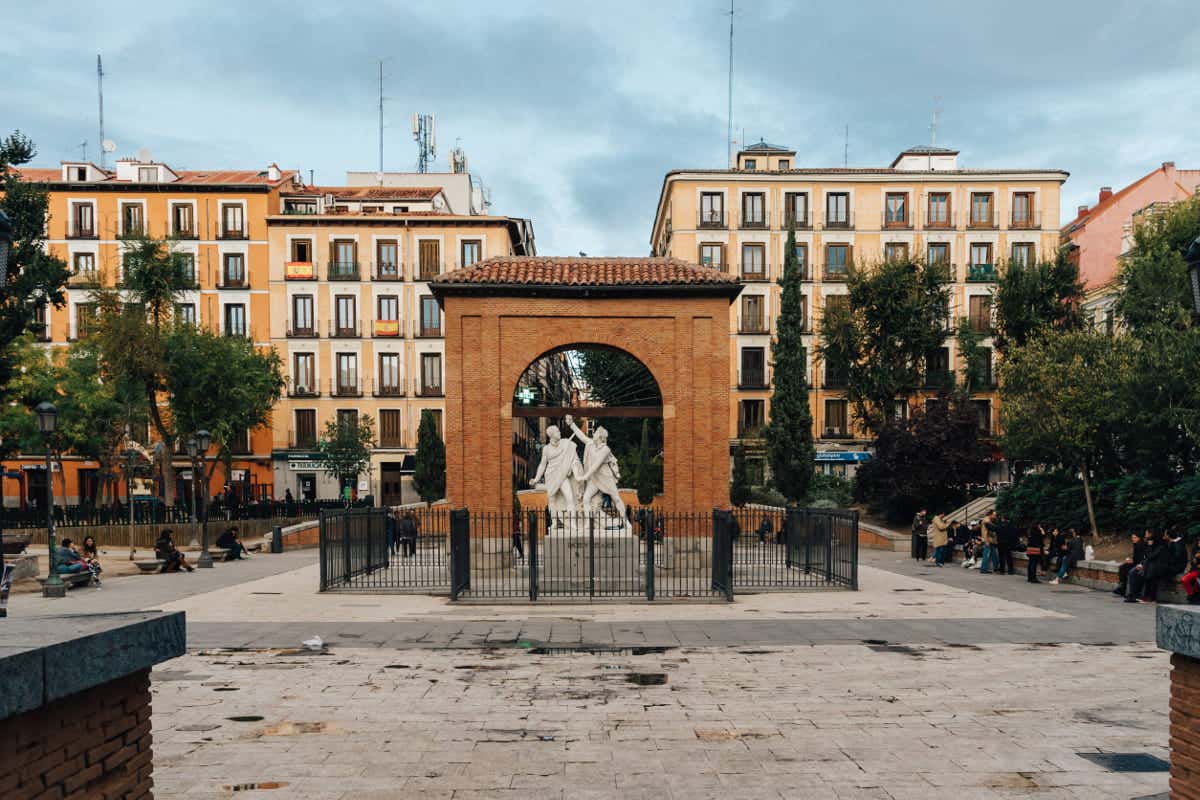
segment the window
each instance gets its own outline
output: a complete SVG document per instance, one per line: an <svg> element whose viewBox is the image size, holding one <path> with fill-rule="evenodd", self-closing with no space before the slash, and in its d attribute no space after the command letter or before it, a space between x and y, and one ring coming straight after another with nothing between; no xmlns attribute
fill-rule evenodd
<svg viewBox="0 0 1200 800"><path fill-rule="evenodd" d="M725 223L724 210L724 194L716 192L703 192L700 198L700 227L724 227Z"/></svg>
<svg viewBox="0 0 1200 800"><path fill-rule="evenodd" d="M850 227L849 193L827 193L826 198L825 223L827 227Z"/></svg>
<svg viewBox="0 0 1200 800"><path fill-rule="evenodd" d="M307 395L316 394L316 379L314 363L315 357L313 353L296 353L293 357L293 368L292 377L294 395Z"/></svg>
<svg viewBox="0 0 1200 800"><path fill-rule="evenodd" d="M993 356L992 349L988 347L982 347L979 349L978 376L979 385L975 388L986 389L993 387Z"/></svg>
<svg viewBox="0 0 1200 800"><path fill-rule="evenodd" d="M441 393L442 381L442 372L441 353L422 353L421 358L421 383L422 393L426 395L437 395Z"/></svg>
<svg viewBox="0 0 1200 800"><path fill-rule="evenodd" d="M316 411L312 409L298 409L294 412L295 423L293 447L310 448L316 445Z"/></svg>
<svg viewBox="0 0 1200 800"><path fill-rule="evenodd" d="M440 240L420 240L419 245L419 272L421 280L429 280L441 273L440 250Z"/></svg>
<svg viewBox="0 0 1200 800"><path fill-rule="evenodd" d="M765 195L761 193L744 193L742 197L741 221L743 226L761 227L765 226Z"/></svg>
<svg viewBox="0 0 1200 800"><path fill-rule="evenodd" d="M994 224L993 215L993 197L992 193L976 192L971 194L971 225L975 227L990 227Z"/></svg>
<svg viewBox="0 0 1200 800"><path fill-rule="evenodd" d="M847 419L848 403L843 399L826 399L825 404L825 437L843 437L848 435Z"/></svg>
<svg viewBox="0 0 1200 800"><path fill-rule="evenodd" d="M328 275L330 279L347 278L356 278L358 270L357 259L357 243L353 240L333 240L330 247L331 251Z"/></svg>
<svg viewBox="0 0 1200 800"><path fill-rule="evenodd" d="M359 416L356 409L337 409L336 414L337 426L340 428L354 430L358 428Z"/></svg>
<svg viewBox="0 0 1200 800"><path fill-rule="evenodd" d="M753 400L743 400L739 402L738 433L739 438L753 438L761 436L765 418L764 408L766 401L759 399Z"/></svg>
<svg viewBox="0 0 1200 800"><path fill-rule="evenodd" d="M427 414L433 418L435 428L440 439L443 435L442 411L439 409L425 409L421 411L421 415L423 416Z"/></svg>
<svg viewBox="0 0 1200 800"><path fill-rule="evenodd" d="M312 263L313 247L312 239L292 239L290 242L290 262L295 263Z"/></svg>
<svg viewBox="0 0 1200 800"><path fill-rule="evenodd" d="M724 262L723 256L724 252L724 245L717 243L705 243L700 245L699 256L699 262L701 265L721 269Z"/></svg>
<svg viewBox="0 0 1200 800"><path fill-rule="evenodd" d="M336 335L342 337L357 336L357 322L356 297L352 295L336 295L335 300L335 325Z"/></svg>
<svg viewBox="0 0 1200 800"><path fill-rule="evenodd" d="M947 243L929 243L927 249L927 260L929 264L948 264L950 259L950 245Z"/></svg>
<svg viewBox="0 0 1200 800"><path fill-rule="evenodd" d="M762 347L750 348L741 348L740 355L740 368L739 385L748 388L766 388L765 358L765 351Z"/></svg>
<svg viewBox="0 0 1200 800"><path fill-rule="evenodd" d="M927 227L950 227L950 194L946 192L933 192L928 195L928 210Z"/></svg>
<svg viewBox="0 0 1200 800"><path fill-rule="evenodd" d="M398 277L399 271L397 242L393 240L381 240L376 243L376 276L381 277Z"/></svg>
<svg viewBox="0 0 1200 800"><path fill-rule="evenodd" d="M790 170L790 159L780 159L778 162L778 170Z"/></svg>
<svg viewBox="0 0 1200 800"><path fill-rule="evenodd" d="M1023 266L1031 266L1035 260L1035 245L1031 243L1013 243L1011 250L1011 262L1016 265Z"/></svg>
<svg viewBox="0 0 1200 800"><path fill-rule="evenodd" d="M440 336L440 309L435 298L427 295L421 297L420 306L421 311L420 324L420 336Z"/></svg>
<svg viewBox="0 0 1200 800"><path fill-rule="evenodd" d="M158 181L158 168L152 166L150 167L138 167L138 181L144 183L153 183Z"/></svg>
<svg viewBox="0 0 1200 800"><path fill-rule="evenodd" d="M195 326L197 322L196 313L196 305L193 303L181 303L176 306L177 319L182 323L188 325Z"/></svg>
<svg viewBox="0 0 1200 800"><path fill-rule="evenodd" d="M292 296L292 324L290 335L295 336L315 336L314 301L313 295L308 294L298 294Z"/></svg>
<svg viewBox="0 0 1200 800"><path fill-rule="evenodd" d="M398 296L394 295L384 295L377 298L377 320L386 321L398 321Z"/></svg>
<svg viewBox="0 0 1200 800"><path fill-rule="evenodd" d="M808 206L808 196L806 192L800 193L794 192L785 194L785 224L800 227L808 227L809 223Z"/></svg>
<svg viewBox="0 0 1200 800"><path fill-rule="evenodd" d="M70 174L73 175L73 180L81 182L85 182L87 179L87 167L73 167Z"/></svg>
<svg viewBox="0 0 1200 800"><path fill-rule="evenodd" d="M95 237L95 226L94 207L92 203L78 203L73 205L73 232L76 237Z"/></svg>
<svg viewBox="0 0 1200 800"><path fill-rule="evenodd" d="M801 332L809 332L810 328L809 323L809 300L807 295L801 295Z"/></svg>
<svg viewBox="0 0 1200 800"><path fill-rule="evenodd" d="M403 447L402 426L402 411L398 409L380 409L379 414L380 447Z"/></svg>
<svg viewBox="0 0 1200 800"><path fill-rule="evenodd" d="M992 245L989 243L973 243L970 247L970 262L972 266L986 266L992 264Z"/></svg>
<svg viewBox="0 0 1200 800"><path fill-rule="evenodd" d="M826 280L845 280L848 270L850 254L850 246L843 244L832 244L826 246Z"/></svg>
<svg viewBox="0 0 1200 800"><path fill-rule="evenodd" d="M1012 218L1012 227L1023 228L1034 227L1034 195L1030 192L1018 192L1013 195Z"/></svg>
<svg viewBox="0 0 1200 800"><path fill-rule="evenodd" d="M990 333L991 321L991 295L974 295L969 298L969 323L973 331L980 333Z"/></svg>
<svg viewBox="0 0 1200 800"><path fill-rule="evenodd" d="M758 333L767 331L764 309L764 297L760 295L743 295L741 299L741 323L739 328L742 333Z"/></svg>
<svg viewBox="0 0 1200 800"><path fill-rule="evenodd" d="M908 195L904 193L887 193L885 200L885 226L896 227L906 227L908 223L908 208L907 203Z"/></svg>
<svg viewBox="0 0 1200 800"><path fill-rule="evenodd" d="M991 434L991 404L989 400L984 399L982 400L972 400L971 403L976 412L978 428L979 432L985 434Z"/></svg>
<svg viewBox="0 0 1200 800"><path fill-rule="evenodd" d="M226 304L224 307L224 332L226 336L237 337L245 337L247 334L246 319L246 310L244 304Z"/></svg>
<svg viewBox="0 0 1200 800"><path fill-rule="evenodd" d="M906 399L899 398L892 401L889 412L891 417L896 420L906 420L909 416L909 405Z"/></svg>
<svg viewBox="0 0 1200 800"><path fill-rule="evenodd" d="M336 355L337 371L337 392L338 396L349 395L355 395L359 393L358 384L358 356L354 353L340 353Z"/></svg>
<svg viewBox="0 0 1200 800"><path fill-rule="evenodd" d="M195 255L192 253L176 253L179 261L185 282L190 285L196 285L197 281L195 262Z"/></svg>
<svg viewBox="0 0 1200 800"><path fill-rule="evenodd" d="M750 158L746 158L744 161L744 169L749 170L753 170L757 169L757 163L756 159Z"/></svg>
<svg viewBox="0 0 1200 800"><path fill-rule="evenodd" d="M377 379L378 385L378 393L382 395L401 395L400 362L400 356L396 353L384 353L379 356L379 362Z"/></svg>
<svg viewBox="0 0 1200 800"><path fill-rule="evenodd" d="M75 253L73 257L74 274L94 275L96 267L94 253Z"/></svg>
<svg viewBox="0 0 1200 800"><path fill-rule="evenodd" d="M193 212L193 206L189 203L176 203L171 205L171 214L172 234L177 237L190 237L195 235Z"/></svg>
<svg viewBox="0 0 1200 800"><path fill-rule="evenodd" d="M797 263L801 273L802 279L807 280L811 278L808 268L808 247L807 243L799 242L795 244L794 252Z"/></svg>
<svg viewBox="0 0 1200 800"><path fill-rule="evenodd" d="M82 339L90 333L97 316L97 308L95 303L79 303L75 305L76 317L76 338Z"/></svg>
<svg viewBox="0 0 1200 800"><path fill-rule="evenodd" d="M762 280L766 279L765 262L765 246L761 244L742 244L742 278L749 280Z"/></svg>
<svg viewBox="0 0 1200 800"><path fill-rule="evenodd" d="M901 242L887 242L885 246L884 254L887 261L908 261L908 244Z"/></svg>
<svg viewBox="0 0 1200 800"><path fill-rule="evenodd" d="M35 312L33 321L31 325L31 329L40 341L48 341L50 337L47 306L46 302L39 302L35 307Z"/></svg>
<svg viewBox="0 0 1200 800"><path fill-rule="evenodd" d="M460 245L461 253L460 266L467 267L473 265L481 259L482 244L480 240L463 240Z"/></svg>
<svg viewBox="0 0 1200 800"><path fill-rule="evenodd" d="M122 234L128 236L134 236L141 235L144 231L143 207L139 204L126 203L121 205L121 212Z"/></svg>
<svg viewBox="0 0 1200 800"><path fill-rule="evenodd" d="M289 199L284 201L283 214L317 214L317 202L314 200L293 200Z"/></svg>
<svg viewBox="0 0 1200 800"><path fill-rule="evenodd" d="M223 287L242 287L246 285L246 279L244 255L240 253L225 253L223 257Z"/></svg>
<svg viewBox="0 0 1200 800"><path fill-rule="evenodd" d="M221 204L221 211L222 236L228 238L241 238L245 236L243 208L241 204Z"/></svg>

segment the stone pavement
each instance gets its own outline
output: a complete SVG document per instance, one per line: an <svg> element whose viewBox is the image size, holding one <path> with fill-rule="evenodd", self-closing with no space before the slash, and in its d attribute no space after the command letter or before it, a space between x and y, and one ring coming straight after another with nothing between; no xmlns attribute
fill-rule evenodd
<svg viewBox="0 0 1200 800"><path fill-rule="evenodd" d="M681 648L664 652L545 655L518 649L458 651L337 648L324 655L279 651L193 653L155 669L154 740L158 798L322 798L348 800L379 798L636 798L701 800L705 798L887 798L920 800L1023 797L1099 800L1145 796L1166 790L1167 773L1112 773L1077 754L1105 751L1165 756L1168 657L1148 644L1102 648L1074 644L888 647L857 645Z"/></svg>

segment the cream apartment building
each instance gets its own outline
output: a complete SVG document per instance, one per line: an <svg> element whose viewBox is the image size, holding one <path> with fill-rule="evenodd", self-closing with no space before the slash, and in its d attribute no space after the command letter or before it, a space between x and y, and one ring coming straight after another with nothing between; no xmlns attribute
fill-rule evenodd
<svg viewBox="0 0 1200 800"><path fill-rule="evenodd" d="M1060 170L960 168L955 149L916 146L899 154L889 166L866 168L811 168L797 164L795 151L762 142L738 152L735 169L671 171L665 176L651 234L651 253L688 259L739 275L747 286L729 314L732 361L731 430L761 466L761 428L768 419L771 382L770 349L781 292L777 282L781 276L789 227L795 228L797 255L804 271L805 341L810 356L808 377L819 463L824 470L843 474L869 458L867 439L854 427L845 394L845 376L824 367L816 353L820 318L827 303L845 301L847 271L908 253L946 264L952 278L952 322L964 316L986 336L991 328L991 295L998 272L1005 264L1053 256L1059 240L1060 190L1069 173ZM927 355L924 382L930 393L964 370L952 336L944 347ZM994 377L990 374L973 393L983 429L994 432L998 416Z"/></svg>

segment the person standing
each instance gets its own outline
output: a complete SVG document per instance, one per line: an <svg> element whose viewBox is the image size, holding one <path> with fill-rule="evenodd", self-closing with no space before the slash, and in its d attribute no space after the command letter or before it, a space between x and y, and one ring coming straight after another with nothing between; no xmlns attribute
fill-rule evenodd
<svg viewBox="0 0 1200 800"><path fill-rule="evenodd" d="M930 542L934 548L933 553L935 567L943 567L946 559L946 552L949 540L948 535L949 525L943 514L939 512L934 517L929 527L929 534Z"/></svg>
<svg viewBox="0 0 1200 800"><path fill-rule="evenodd" d="M992 570L996 559L997 513L992 509L980 523L980 574L989 574ZM998 568L998 562L994 565Z"/></svg>
<svg viewBox="0 0 1200 800"><path fill-rule="evenodd" d="M925 547L926 523L927 509L920 509L914 516L911 526L911 557L919 561L924 559L922 552Z"/></svg>
<svg viewBox="0 0 1200 800"><path fill-rule="evenodd" d="M401 552L403 556L407 557L416 555L416 547L418 532L418 525L411 511L406 513L400 521L399 530L399 534L401 546Z"/></svg>
<svg viewBox="0 0 1200 800"><path fill-rule="evenodd" d="M1040 583L1037 577L1038 570L1041 560L1046 538L1045 530L1039 525L1031 525L1027 532L1026 542L1027 570L1027 581L1031 583Z"/></svg>
<svg viewBox="0 0 1200 800"><path fill-rule="evenodd" d="M996 536L997 546L997 573L1010 575L1015 574L1013 554L1018 545L1018 531L1008 518L1001 518L998 523Z"/></svg>
<svg viewBox="0 0 1200 800"><path fill-rule="evenodd" d="M512 547L515 551L519 560L524 562L524 553L522 527L522 522L519 513L514 514L512 532Z"/></svg>

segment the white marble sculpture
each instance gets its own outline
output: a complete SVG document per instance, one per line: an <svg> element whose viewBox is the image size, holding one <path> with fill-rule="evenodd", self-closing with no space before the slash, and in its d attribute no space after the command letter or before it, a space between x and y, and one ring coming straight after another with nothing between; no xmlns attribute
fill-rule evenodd
<svg viewBox="0 0 1200 800"><path fill-rule="evenodd" d="M547 428L548 443L543 447L539 464L531 483L537 488L546 490L547 505L556 526L574 531L574 517L578 509L575 481L580 471L580 466L577 449L573 441L562 439L558 427L552 425Z"/></svg>
<svg viewBox="0 0 1200 800"><path fill-rule="evenodd" d="M605 530L621 530L631 533L631 527L625 517L626 509L618 490L619 468L617 460L607 444L607 432L601 426L589 438L568 415L565 422L572 430L571 438L563 439L557 425L546 428L548 441L542 450L540 462L531 482L535 487L546 492L547 504L555 530L569 536L588 531L583 522L592 514L602 522ZM601 508L603 495L610 497L616 516L604 513ZM576 437L585 444L584 459L580 462L575 441Z"/></svg>
<svg viewBox="0 0 1200 800"><path fill-rule="evenodd" d="M620 497L617 481L620 477L618 461L607 444L607 430L599 426L590 438L575 424L571 416L566 416L566 423L573 433L572 438L577 438L585 444L582 470L578 477L585 484L580 503L582 509L587 512L600 513L603 495L609 497L620 520L625 521L626 507Z"/></svg>

